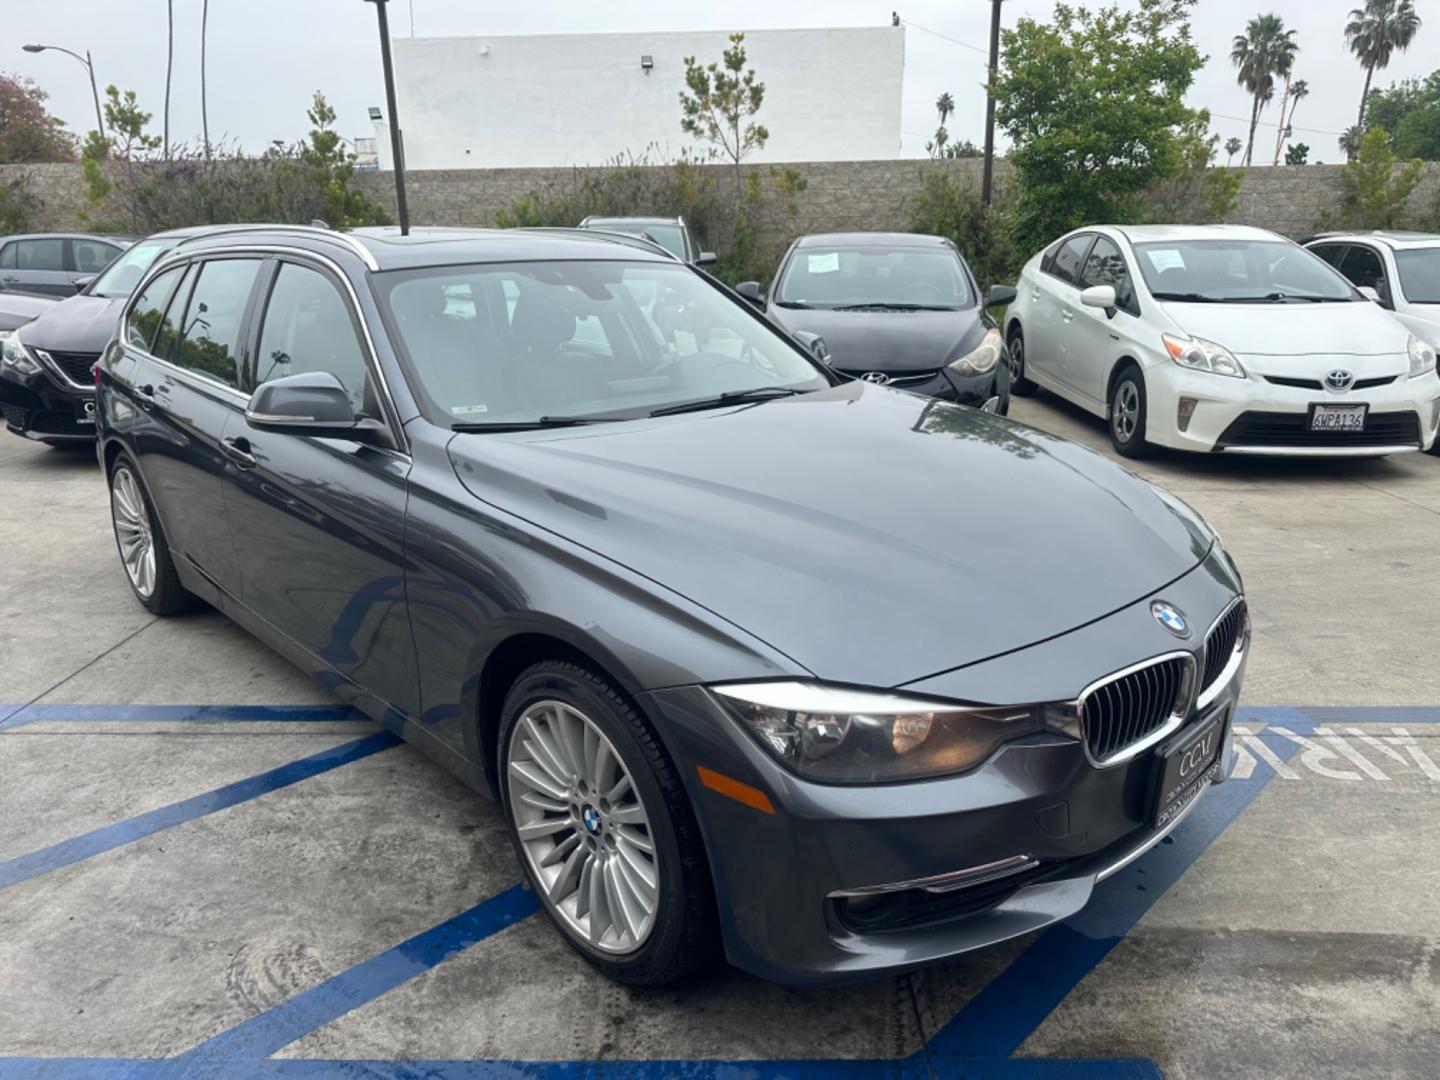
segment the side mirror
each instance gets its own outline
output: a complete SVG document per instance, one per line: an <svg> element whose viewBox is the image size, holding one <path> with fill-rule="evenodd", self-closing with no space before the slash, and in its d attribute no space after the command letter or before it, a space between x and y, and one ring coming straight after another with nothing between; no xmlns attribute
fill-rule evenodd
<svg viewBox="0 0 1440 1080"><path fill-rule="evenodd" d="M1005 306L1013 303L1017 298L1017 291L1014 287L1002 285L991 285L985 299L985 308Z"/></svg>
<svg viewBox="0 0 1440 1080"><path fill-rule="evenodd" d="M72 283L77 293L82 292L95 280L98 275L94 274L84 274L76 277L72 279Z"/></svg>
<svg viewBox="0 0 1440 1080"><path fill-rule="evenodd" d="M1358 286L1357 291L1361 293L1365 298L1376 304L1382 304L1382 300L1379 291L1375 288L1371 286Z"/></svg>
<svg viewBox="0 0 1440 1080"><path fill-rule="evenodd" d="M828 348L823 338L819 334L803 331L795 331L793 336L817 361L828 366L830 361L830 356Z"/></svg>
<svg viewBox="0 0 1440 1080"><path fill-rule="evenodd" d="M752 281L740 282L736 287L736 292L745 299L758 306L764 306L764 295L758 282Z"/></svg>
<svg viewBox="0 0 1440 1080"><path fill-rule="evenodd" d="M377 420L357 417L346 390L337 377L328 372L306 372L279 378L266 383L255 390L247 404L245 415L248 424L260 430L297 435L353 439L357 441L384 444L388 441L384 424Z"/></svg>
<svg viewBox="0 0 1440 1080"><path fill-rule="evenodd" d="M1097 285L1082 290L1080 297L1081 304L1085 306L1103 309L1114 309L1117 305L1116 291L1112 285Z"/></svg>
<svg viewBox="0 0 1440 1080"><path fill-rule="evenodd" d="M696 258L696 265L710 265L717 262L717 256L715 252L701 251Z"/></svg>

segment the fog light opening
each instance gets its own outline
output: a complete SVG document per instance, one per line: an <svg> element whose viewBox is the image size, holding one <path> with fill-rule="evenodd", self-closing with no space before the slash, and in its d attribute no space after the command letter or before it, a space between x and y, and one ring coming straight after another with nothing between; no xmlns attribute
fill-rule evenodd
<svg viewBox="0 0 1440 1080"><path fill-rule="evenodd" d="M1181 397L1178 404L1177 415L1177 428L1182 432L1186 431L1193 416L1197 403L1197 399L1186 397Z"/></svg>

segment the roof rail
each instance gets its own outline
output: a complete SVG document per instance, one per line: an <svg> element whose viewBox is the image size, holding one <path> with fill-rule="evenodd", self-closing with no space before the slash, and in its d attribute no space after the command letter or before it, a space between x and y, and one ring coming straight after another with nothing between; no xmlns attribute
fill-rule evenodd
<svg viewBox="0 0 1440 1080"><path fill-rule="evenodd" d="M533 227L517 227L512 231L518 231L598 239L660 254L674 261L681 261L678 256L650 237L592 228L541 226Z"/></svg>
<svg viewBox="0 0 1440 1080"><path fill-rule="evenodd" d="M369 270L378 271L380 267L373 254L356 238L347 234L319 226L272 223L249 223L218 226L212 230L182 239L176 244L177 248L193 241L198 241L224 235L263 232L298 233L319 239L326 239L346 247L361 258Z"/></svg>

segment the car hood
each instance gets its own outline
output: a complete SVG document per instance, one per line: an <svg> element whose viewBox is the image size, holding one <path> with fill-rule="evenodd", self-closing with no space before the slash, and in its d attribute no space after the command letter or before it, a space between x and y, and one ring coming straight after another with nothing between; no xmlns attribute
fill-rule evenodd
<svg viewBox="0 0 1440 1080"><path fill-rule="evenodd" d="M59 302L57 298L32 294L0 292L0 329L13 329L35 318Z"/></svg>
<svg viewBox="0 0 1440 1080"><path fill-rule="evenodd" d="M788 330L819 334L826 342L832 367L850 372L912 372L936 370L962 352L978 345L983 333L979 308L951 311L848 311L772 308L771 316Z"/></svg>
<svg viewBox="0 0 1440 1080"><path fill-rule="evenodd" d="M1088 449L995 415L855 382L802 396L732 409L521 435L456 435L448 447L458 477L473 495L651 578L770 644L822 679L890 687L1049 639L1141 599L1190 570L1205 557L1214 538L1202 521L1148 484Z"/></svg>
<svg viewBox="0 0 1440 1080"><path fill-rule="evenodd" d="M108 298L81 294L66 298L52 305L25 327L21 337L27 345L51 351L99 354L115 333L124 298Z"/></svg>
<svg viewBox="0 0 1440 1080"><path fill-rule="evenodd" d="M1169 302L1161 304L1168 316L1187 333L1216 342L1238 355L1273 356L1405 356L1407 352L1407 332L1390 314L1371 302L1329 303L1225 304Z"/></svg>

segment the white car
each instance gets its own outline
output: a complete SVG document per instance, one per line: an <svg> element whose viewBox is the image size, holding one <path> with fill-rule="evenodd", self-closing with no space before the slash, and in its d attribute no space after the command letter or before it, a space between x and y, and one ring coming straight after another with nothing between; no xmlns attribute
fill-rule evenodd
<svg viewBox="0 0 1440 1080"><path fill-rule="evenodd" d="M1351 286L1336 270L1303 247L1265 230L1239 226L1095 226L1067 234L1028 262L1020 275L1017 300L1007 311L1005 329L1012 359L1012 392L1023 395L1039 385L1108 420L1112 443L1123 456L1138 456L1155 444L1182 450L1305 455L1377 455L1428 449L1435 443L1440 416L1440 380L1436 374L1436 350Z"/></svg>
<svg viewBox="0 0 1440 1080"><path fill-rule="evenodd" d="M1366 232L1325 234L1307 243L1307 248L1335 267L1360 290L1396 316L1413 333L1440 350L1440 234L1374 231Z"/></svg>

